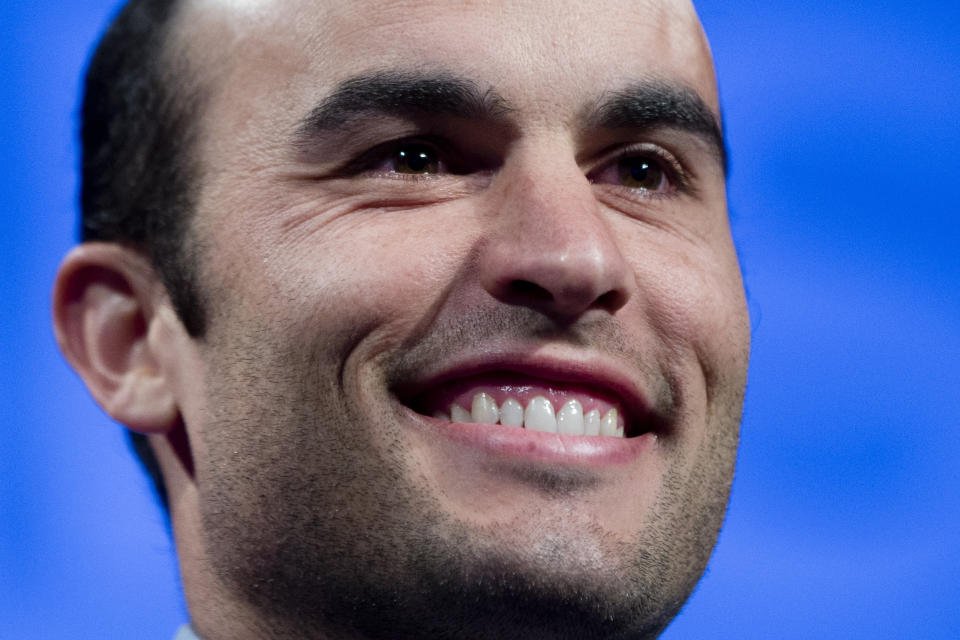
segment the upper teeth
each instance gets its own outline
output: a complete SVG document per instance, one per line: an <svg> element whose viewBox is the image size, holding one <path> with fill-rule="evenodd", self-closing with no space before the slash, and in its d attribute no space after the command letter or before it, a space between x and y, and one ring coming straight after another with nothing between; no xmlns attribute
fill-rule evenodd
<svg viewBox="0 0 960 640"><path fill-rule="evenodd" d="M570 435L592 435L624 437L624 427L620 423L617 408L611 408L601 417L599 410L593 409L584 415L581 403L575 399L568 400L556 413L550 400L542 396L536 396L530 400L525 409L515 398L507 398L499 408L493 397L484 391L474 395L470 412L456 403L451 405L449 415L438 411L434 417L455 422L468 422L523 427L533 430Z"/></svg>

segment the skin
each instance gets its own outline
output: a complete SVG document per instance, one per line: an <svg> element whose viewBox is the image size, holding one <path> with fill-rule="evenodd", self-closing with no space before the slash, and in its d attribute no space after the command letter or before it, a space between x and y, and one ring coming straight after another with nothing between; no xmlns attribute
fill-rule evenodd
<svg viewBox="0 0 960 640"><path fill-rule="evenodd" d="M677 128L599 130L582 117L603 96L651 78L692 89L719 120L711 56L692 6L685 2L597 3L497 3L208 1L191 3L180 17L177 35L207 93L198 152L204 177L190 236L199 249L199 287L209 315L207 333L189 338L143 258L117 246L81 246L64 262L55 296L58 340L110 415L151 436L170 492L172 517L192 624L203 638L655 637L675 615L702 573L721 525L732 476L748 358L749 332L740 272L729 230L722 161L702 138ZM404 405L404 385L486 352L611 369L631 380L656 418L656 434L643 458L616 464L586 465L507 459L440 437ZM424 70L463 77L500 95L509 108L497 123L440 117L426 124L466 158L464 170L398 177L391 153L345 176L342 164L384 142L424 133L422 122L379 116L299 146L292 141L301 121L346 78L385 69ZM622 185L615 153L638 144L668 152L686 175L655 192Z"/></svg>

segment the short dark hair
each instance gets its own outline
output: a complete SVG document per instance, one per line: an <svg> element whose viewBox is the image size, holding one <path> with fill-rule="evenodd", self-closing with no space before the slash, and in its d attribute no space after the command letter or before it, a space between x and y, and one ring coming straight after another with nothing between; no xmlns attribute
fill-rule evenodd
<svg viewBox="0 0 960 640"><path fill-rule="evenodd" d="M187 232L199 175L192 150L201 93L191 81L185 53L172 50L170 37L177 10L182 3L177 0L130 0L115 16L91 58L86 74L81 114L81 185L80 190L81 240L115 242L134 248L147 256L165 286L176 311L190 335L199 336L204 332L204 312L196 291L195 270ZM152 479L158 498L169 513L168 497L156 458L145 435L129 432L132 447Z"/></svg>

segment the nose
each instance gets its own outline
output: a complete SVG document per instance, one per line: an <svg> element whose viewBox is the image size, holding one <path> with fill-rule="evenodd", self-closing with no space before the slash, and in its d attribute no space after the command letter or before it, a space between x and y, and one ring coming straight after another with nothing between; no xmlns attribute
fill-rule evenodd
<svg viewBox="0 0 960 640"><path fill-rule="evenodd" d="M555 166L546 171L505 168L499 176L491 227L485 237L479 257L481 283L488 293L503 303L533 308L561 323L572 323L589 311L599 310L612 314L625 305L630 297L630 270L617 238L595 197L592 186L576 164L572 162L565 172Z"/></svg>

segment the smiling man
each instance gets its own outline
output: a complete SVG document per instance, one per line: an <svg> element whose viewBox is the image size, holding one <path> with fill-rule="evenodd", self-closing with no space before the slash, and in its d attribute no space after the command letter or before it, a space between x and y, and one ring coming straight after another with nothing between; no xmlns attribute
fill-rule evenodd
<svg viewBox="0 0 960 640"><path fill-rule="evenodd" d="M724 515L734 464L749 350L749 322L726 209L724 146L711 56L692 5L679 0L621 3L245 0L133 1L119 14L90 65L83 114L83 240L61 265L55 292L55 328L63 351L107 412L129 429L171 515L193 633L206 640L260 638L645 638L658 636L683 605L707 563Z"/></svg>

